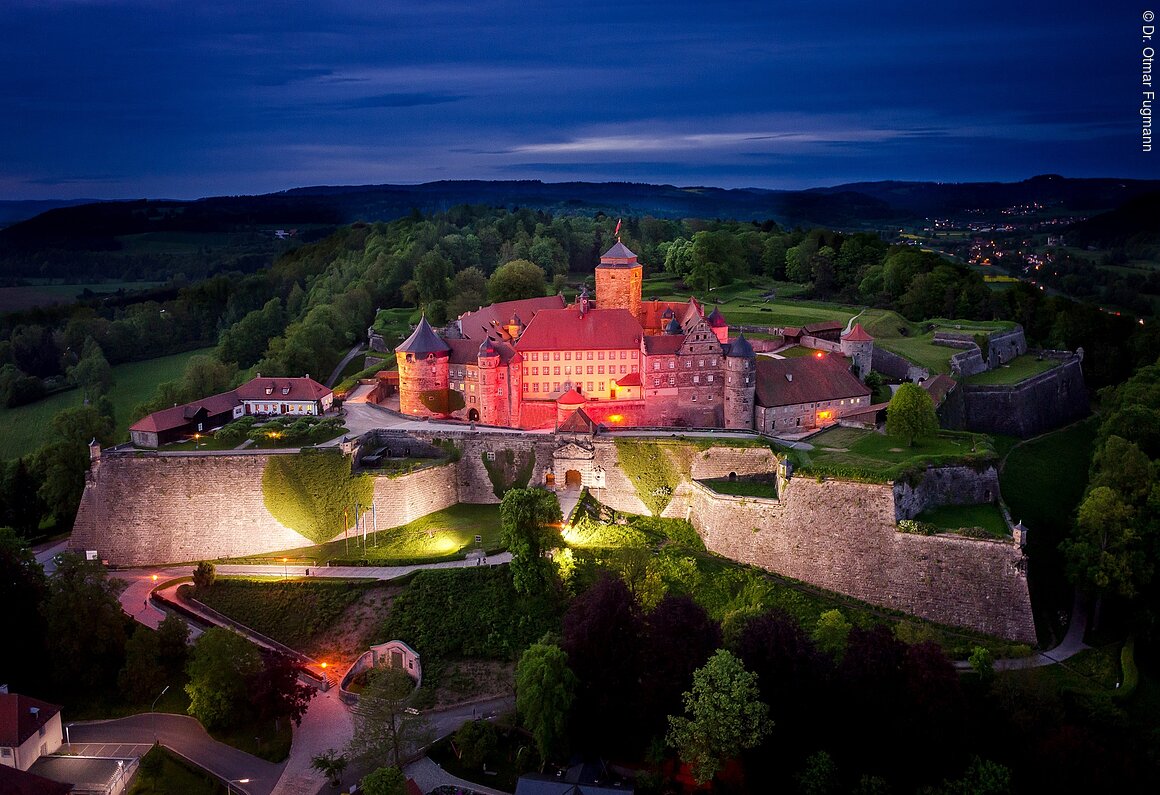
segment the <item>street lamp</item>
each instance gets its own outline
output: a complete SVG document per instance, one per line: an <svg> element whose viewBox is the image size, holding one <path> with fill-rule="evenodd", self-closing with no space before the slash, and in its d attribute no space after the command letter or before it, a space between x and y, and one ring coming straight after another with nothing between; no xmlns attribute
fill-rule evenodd
<svg viewBox="0 0 1160 795"><path fill-rule="evenodd" d="M243 778L241 779L231 780L227 780L227 791L228 795L232 795L232 790L231 785L234 783L241 784L245 784L250 782L250 778Z"/></svg>
<svg viewBox="0 0 1160 795"><path fill-rule="evenodd" d="M323 691L326 692L329 688L329 681L327 669L328 667L328 663L324 661L320 665L323 675Z"/></svg>
<svg viewBox="0 0 1160 795"><path fill-rule="evenodd" d="M167 684L159 694L153 701L151 708L153 729L155 744L158 742L158 737L156 725L156 715L155 708L158 701L168 690L170 686Z"/></svg>

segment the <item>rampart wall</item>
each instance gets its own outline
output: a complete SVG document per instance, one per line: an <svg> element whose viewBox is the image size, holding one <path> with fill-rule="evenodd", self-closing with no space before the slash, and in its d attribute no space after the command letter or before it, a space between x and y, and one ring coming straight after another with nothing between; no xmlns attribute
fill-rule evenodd
<svg viewBox="0 0 1160 795"><path fill-rule="evenodd" d="M920 536L896 531L894 498L889 486L795 478L787 485L780 501L723 496L695 483L692 487L690 519L713 552L875 604L924 618L1034 644L1035 633L1023 557L1019 547L1009 542L971 539L952 535Z"/></svg>
<svg viewBox="0 0 1160 795"><path fill-rule="evenodd" d="M1089 403L1079 356L1073 356L1061 365L1015 385L985 385L961 384L957 391L961 392L962 410L948 415L961 423L955 427L979 432L1004 434L1027 438L1067 424L1089 414Z"/></svg>
<svg viewBox="0 0 1160 795"><path fill-rule="evenodd" d="M779 501L717 495L695 481L701 479L771 473L778 459L769 447L730 447L726 436L712 449L651 436L641 441L658 441L684 476L663 515L690 520L713 552L866 601L944 623L1034 642L1034 633L1020 549L1015 544L946 536L925 537L898 533L895 522L934 504L985 501L999 492L993 469L980 472L965 467L929 471L916 485L863 484L798 477L790 481ZM309 545L310 541L274 520L265 506L260 482L271 453L192 455L107 453L93 464L70 545L76 550L92 549L115 565L144 565L250 555ZM622 512L648 514L628 475L619 467L616 443L613 438L464 430L450 433L423 432L410 435L418 443L453 437L462 451L458 461L396 477L376 476L373 490L379 528L401 525L457 502L496 502L483 460L485 453L515 450L536 454L529 485L543 485L550 471L559 485L577 472L599 501Z"/></svg>
<svg viewBox="0 0 1160 795"><path fill-rule="evenodd" d="M872 354L872 370L879 372L891 379L916 381L929 377L929 370L913 364L904 357L884 349L879 345L875 345Z"/></svg>

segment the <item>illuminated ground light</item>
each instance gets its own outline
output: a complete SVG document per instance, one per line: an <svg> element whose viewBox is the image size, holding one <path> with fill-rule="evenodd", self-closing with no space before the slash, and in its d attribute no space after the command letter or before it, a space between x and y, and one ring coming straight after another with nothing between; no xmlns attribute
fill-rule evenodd
<svg viewBox="0 0 1160 795"><path fill-rule="evenodd" d="M819 351L815 353L815 357L819 359L823 358L824 357L824 353L820 351Z"/></svg>
<svg viewBox="0 0 1160 795"><path fill-rule="evenodd" d="M833 415L833 411L819 411L817 416L819 421L823 421L831 419Z"/></svg>
<svg viewBox="0 0 1160 795"><path fill-rule="evenodd" d="M624 419L623 415L619 414L613 414L607 418L609 422L616 423L621 423Z"/></svg>
<svg viewBox="0 0 1160 795"><path fill-rule="evenodd" d="M571 524L564 524L561 529L561 536L564 541L570 545L574 545L580 543L580 535Z"/></svg>

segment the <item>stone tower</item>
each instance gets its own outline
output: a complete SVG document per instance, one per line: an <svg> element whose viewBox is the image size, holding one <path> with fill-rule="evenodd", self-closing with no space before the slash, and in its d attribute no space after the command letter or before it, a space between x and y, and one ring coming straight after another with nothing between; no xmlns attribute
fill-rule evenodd
<svg viewBox="0 0 1160 795"><path fill-rule="evenodd" d="M501 424L501 398L499 394L498 383L500 355L491 338L485 338L480 347L477 358L478 372L477 382L478 406L478 421L491 426ZM474 407L468 404L469 417L471 417L470 409Z"/></svg>
<svg viewBox="0 0 1160 795"><path fill-rule="evenodd" d="M399 374L400 411L407 415L430 416L443 416L449 414L449 357L450 347L434 331L424 316L411 335L395 349Z"/></svg>
<svg viewBox="0 0 1160 795"><path fill-rule="evenodd" d="M731 429L752 429L754 425L754 402L756 383L756 360L753 348L741 333L729 346L725 361L724 414L725 427Z"/></svg>
<svg viewBox="0 0 1160 795"><path fill-rule="evenodd" d="M842 334L840 345L842 355L851 359L854 372L861 381L865 381L872 368L874 338L867 333L860 324L855 324L852 329Z"/></svg>
<svg viewBox="0 0 1160 795"><path fill-rule="evenodd" d="M639 320L641 316L642 267L635 254L619 241L603 254L595 272L596 282L596 305L598 309L610 309L615 308L626 309Z"/></svg>

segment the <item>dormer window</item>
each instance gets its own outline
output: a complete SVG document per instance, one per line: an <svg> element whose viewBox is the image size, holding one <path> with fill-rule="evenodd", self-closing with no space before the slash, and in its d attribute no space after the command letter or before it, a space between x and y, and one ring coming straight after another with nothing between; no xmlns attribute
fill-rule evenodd
<svg viewBox="0 0 1160 795"><path fill-rule="evenodd" d="M273 387L268 385L265 389L265 394L267 395L271 395L273 391Z"/></svg>
<svg viewBox="0 0 1160 795"><path fill-rule="evenodd" d="M282 395L288 395L290 391L290 387L285 385L282 389Z"/></svg>

